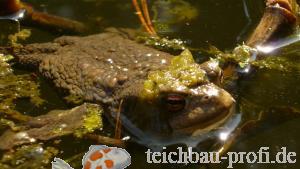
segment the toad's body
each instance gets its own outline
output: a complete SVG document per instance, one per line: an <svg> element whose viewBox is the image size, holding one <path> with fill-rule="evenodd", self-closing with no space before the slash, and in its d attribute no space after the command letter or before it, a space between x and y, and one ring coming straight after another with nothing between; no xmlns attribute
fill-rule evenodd
<svg viewBox="0 0 300 169"><path fill-rule="evenodd" d="M53 81L56 87L66 90L68 93L82 97L85 101L95 102L108 107L108 114L111 115L111 112L116 112L121 100L124 100L123 106L124 114L143 126L145 130L150 128L155 124L160 127L156 130L164 133L172 131L181 131L189 133L193 133L199 129L207 128L211 128L212 124L219 124L227 117L234 102L233 97L228 93L211 82L219 80L221 73L219 67L212 61L200 65L195 63L191 55L188 51L183 52L182 56L175 57L171 55L139 44L115 32L111 32L85 37L63 37L56 40L52 43L37 44L27 45L19 51L15 53L20 63L37 67L42 75Z"/></svg>

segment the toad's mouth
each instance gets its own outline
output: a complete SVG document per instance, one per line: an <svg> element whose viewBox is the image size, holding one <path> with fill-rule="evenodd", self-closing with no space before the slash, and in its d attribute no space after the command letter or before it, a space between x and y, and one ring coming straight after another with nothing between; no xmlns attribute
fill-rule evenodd
<svg viewBox="0 0 300 169"><path fill-rule="evenodd" d="M289 1L290 0L268 0L267 3L267 8L278 9L286 18L289 22L294 22L296 20L296 16L293 14L293 10L291 5Z"/></svg>
<svg viewBox="0 0 300 169"><path fill-rule="evenodd" d="M193 136L200 135L204 133L206 133L221 126L234 114L235 110L235 104L233 104L230 109L226 110L224 110L214 117L208 117L208 116L203 118L201 114L185 114L180 117L177 117L175 121L175 119L170 120L170 124L175 133L179 133L193 135ZM189 120L185 120L188 118L192 118L190 117L193 116L193 119Z"/></svg>

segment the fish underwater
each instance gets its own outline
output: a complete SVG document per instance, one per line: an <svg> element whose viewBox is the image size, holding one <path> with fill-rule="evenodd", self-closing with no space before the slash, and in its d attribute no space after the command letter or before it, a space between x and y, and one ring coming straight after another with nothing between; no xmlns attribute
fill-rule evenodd
<svg viewBox="0 0 300 169"><path fill-rule="evenodd" d="M83 169L123 169L127 167L131 164L131 157L129 153L124 149L115 147L110 147L103 145L94 145L90 146L89 151L83 156L82 163ZM52 163L52 169L74 169L68 163L63 160L59 158L54 158L54 160Z"/></svg>

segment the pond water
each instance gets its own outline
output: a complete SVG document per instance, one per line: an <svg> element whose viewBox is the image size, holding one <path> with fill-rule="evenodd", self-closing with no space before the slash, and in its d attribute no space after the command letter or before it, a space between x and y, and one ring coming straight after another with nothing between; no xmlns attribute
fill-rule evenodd
<svg viewBox="0 0 300 169"><path fill-rule="evenodd" d="M250 132L242 135L229 151L241 151L245 152L258 151L259 147L265 146L270 147L271 155L277 152L280 147L287 147L288 151L293 151L300 154L300 137L298 133L300 129L300 118L289 118L291 110L300 110L300 49L295 45L290 52L283 51L270 56L273 57L287 57L290 63L296 63L295 68L291 71L285 72L277 70L271 70L261 69L244 76L235 85L236 91L234 91L238 101L237 109L243 114L243 118L257 117L259 113L263 112L269 115L270 117ZM163 32L161 35L181 39L187 42L190 47L197 48L201 48L211 44L223 50L232 50L238 43L242 43L251 32L258 22L264 10L264 0L259 0L255 1L251 0L186 0L191 6L197 10L197 16L190 21L177 23L167 31ZM36 10L43 11L56 15L62 16L83 22L91 28L89 34L101 32L108 27L119 27L140 28L140 23L129 0L50 0L27 0L26 2L32 5ZM142 168L178 168L178 167L190 169L197 168L226 168L228 164L224 163L217 165L161 165L147 164L145 152L147 148L130 142L128 149L132 157L132 164L129 168L139 169ZM54 88L47 81L41 80L42 94L47 101L42 110L21 102L17 106L18 110L34 115L47 112L52 109L63 108L69 107L62 100ZM32 29L32 36L24 43L42 42L46 42L66 33L58 33L54 30L44 29L24 24L21 28L28 28ZM87 141L73 141L67 138L65 143L62 143L61 148L65 153L63 157L69 157L79 152L84 152L91 143ZM275 168L300 168L300 164L236 164L233 168L245 169L249 168L262 169L270 167ZM201 55L201 53L195 53L195 57L207 57ZM17 70L23 74L25 70ZM148 2L153 5L155 0Z"/></svg>

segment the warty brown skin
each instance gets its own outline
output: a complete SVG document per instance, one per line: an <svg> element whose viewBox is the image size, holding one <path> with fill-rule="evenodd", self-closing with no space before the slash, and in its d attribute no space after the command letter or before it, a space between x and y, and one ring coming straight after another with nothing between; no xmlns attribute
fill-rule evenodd
<svg viewBox="0 0 300 169"><path fill-rule="evenodd" d="M39 71L43 76L52 81L56 87L63 89L68 93L82 97L85 101L97 103L110 107L109 113L118 111L120 100L131 100L123 103L130 104L140 99L140 95L144 85L144 82L150 71L161 70L167 67L174 56L137 43L129 39L126 35L115 32L106 32L101 34L84 37L62 37L55 40L51 43L31 44L24 47L14 53L19 63L28 66L37 67ZM199 126L197 123L205 124L203 127L213 124L215 119L226 118L234 103L234 100L230 94L213 83L218 80L217 76L222 76L220 67L211 68L205 63L198 68L206 72L206 76L212 80L192 87L195 92L181 93L178 91L170 91L166 93L179 93L185 95L186 99L190 98L183 110L173 114L160 107L158 104L144 103L140 102L142 106L136 111L130 111L129 114L144 120L139 120L141 124L152 122L149 118L156 114L161 118L159 122L164 123L174 129L188 128L188 132L192 133L194 129L194 125ZM165 119L163 114L172 114ZM215 95L211 95L210 90L214 91ZM153 123L159 123L154 119ZM158 103L162 101L157 100Z"/></svg>
<svg viewBox="0 0 300 169"><path fill-rule="evenodd" d="M113 98L126 88L132 84L139 84L141 79L145 79L149 71L153 70L162 69L170 60L172 56L169 54L155 50L137 43L124 37L117 33L111 33L110 32L84 37L63 37L56 39L53 43L31 44L26 46L19 51L15 53L19 63L39 68L39 72L44 76L54 82L55 86L66 90L73 95L83 96L85 100L89 101L107 103L111 102Z"/></svg>

